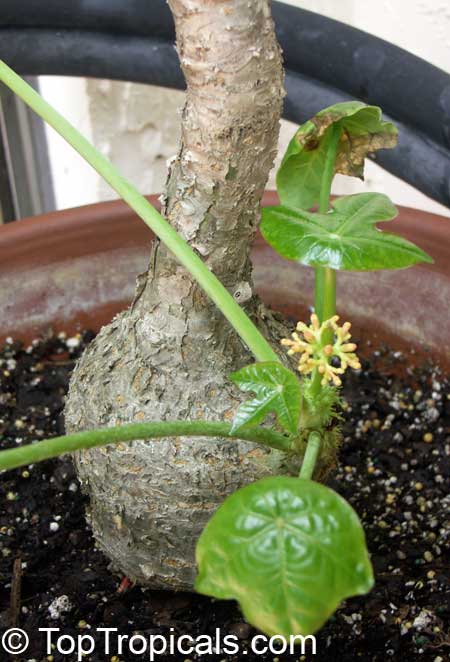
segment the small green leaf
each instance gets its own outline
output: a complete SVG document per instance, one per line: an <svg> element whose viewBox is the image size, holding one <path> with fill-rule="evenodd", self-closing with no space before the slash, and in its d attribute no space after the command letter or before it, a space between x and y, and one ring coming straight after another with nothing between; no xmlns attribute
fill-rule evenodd
<svg viewBox="0 0 450 662"><path fill-rule="evenodd" d="M373 573L366 546L364 532L357 515L350 505L334 491L316 482L286 477L273 477L263 479L239 490L227 498L206 526L198 542L196 554L199 573L196 583L196 591L221 599L237 599L247 621L268 635L278 634L283 636L312 634L322 626L344 599L369 592L373 585Z"/></svg>
<svg viewBox="0 0 450 662"><path fill-rule="evenodd" d="M383 121L380 108L353 101L336 104L321 111L313 118L300 127L290 142L277 175L277 189L282 205L307 209L317 204L330 138L332 124L341 128L341 134L335 168L335 172L351 176L363 178L364 172L364 160L367 155L383 148L393 148L397 142L397 128L391 123Z"/></svg>
<svg viewBox="0 0 450 662"><path fill-rule="evenodd" d="M311 266L326 266L335 269L358 271L405 268L417 263L434 261L428 255L415 245L399 236L382 231L375 227L375 223L392 220L397 214L397 210L387 196L377 193L363 193L339 198L332 205L333 209L326 214L313 213L284 206L264 208L262 214L261 232L268 243L283 257Z"/></svg>
<svg viewBox="0 0 450 662"><path fill-rule="evenodd" d="M232 432L261 423L269 413L275 413L280 424L285 430L293 434L297 434L300 411L301 390L299 381L293 372L276 362L259 362L246 367L230 375L230 379L243 391L255 393L256 397L243 403L239 408L233 421Z"/></svg>

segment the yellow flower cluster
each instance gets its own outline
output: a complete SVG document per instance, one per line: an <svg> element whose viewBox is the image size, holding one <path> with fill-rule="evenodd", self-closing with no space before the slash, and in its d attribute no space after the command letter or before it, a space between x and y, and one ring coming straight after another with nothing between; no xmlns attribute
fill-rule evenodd
<svg viewBox="0 0 450 662"><path fill-rule="evenodd" d="M351 323L345 322L341 327L337 323L340 318L336 315L320 324L317 315L312 314L310 327L302 322L297 323L296 331L292 335L293 340L285 339L281 341L282 345L289 347L288 354L292 355L297 353L301 355L298 367L300 373L307 374L316 369L323 377L321 383L324 387L331 380L335 386L341 386L341 380L339 376L349 367L360 370L361 365L355 352L357 344L347 342L351 337L350 331ZM334 332L333 344L323 344L323 332L330 329ZM330 364L332 357L338 357L341 366L337 367Z"/></svg>

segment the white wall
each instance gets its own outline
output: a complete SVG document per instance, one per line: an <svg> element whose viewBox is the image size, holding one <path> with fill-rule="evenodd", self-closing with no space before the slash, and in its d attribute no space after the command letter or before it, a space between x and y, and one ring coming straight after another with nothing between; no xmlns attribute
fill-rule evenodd
<svg viewBox="0 0 450 662"><path fill-rule="evenodd" d="M175 153L179 131L179 110L183 102L183 93L127 83L45 77L40 79L44 96L59 109L99 147L144 193L160 192L165 181L166 161ZM450 4L447 0L287 0L293 4L344 22L388 40L450 72ZM50 147L58 207L63 208L117 197L82 161L54 135L49 135ZM384 191L397 203L450 215L450 210L444 208L373 164L367 163L365 183L340 176L335 179L335 193L344 193L368 190ZM283 121L279 153L280 158L295 127ZM272 175L270 186L274 186Z"/></svg>
<svg viewBox="0 0 450 662"><path fill-rule="evenodd" d="M63 209L98 201L98 177L77 153L52 129L46 126L50 160L57 208ZM93 141L93 135L89 101L86 91L86 83L84 79L46 76L39 79L40 92L62 115L76 126L87 139Z"/></svg>

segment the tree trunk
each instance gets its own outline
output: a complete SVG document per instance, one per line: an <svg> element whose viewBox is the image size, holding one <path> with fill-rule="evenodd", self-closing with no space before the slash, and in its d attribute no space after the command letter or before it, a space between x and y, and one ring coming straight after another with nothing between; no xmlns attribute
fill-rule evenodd
<svg viewBox="0 0 450 662"><path fill-rule="evenodd" d="M259 215L259 204L275 154L283 95L281 58L270 14L270 0L168 0L176 22L177 46L188 88L182 116L182 134L179 152L171 167L164 200L164 214L239 301L254 316L263 332L270 336L275 327L252 292L249 250ZM227 322L189 275L158 241L154 243L148 273L139 278L133 306L101 331L80 360L73 375L66 407L67 431L138 421L189 419L231 420L241 397L228 379L230 372L253 361L251 356ZM191 589L195 573L194 550L196 541L208 518L228 494L247 483L275 471L286 471L283 455L242 442L233 445L229 440L169 439L158 442L142 441L83 452L76 459L79 477L91 497L90 517L96 538L117 569L136 581L155 587Z"/></svg>

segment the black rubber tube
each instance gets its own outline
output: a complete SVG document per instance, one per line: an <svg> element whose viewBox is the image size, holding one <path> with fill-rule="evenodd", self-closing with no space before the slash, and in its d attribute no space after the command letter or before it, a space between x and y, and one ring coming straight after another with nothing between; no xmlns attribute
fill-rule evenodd
<svg viewBox="0 0 450 662"><path fill-rule="evenodd" d="M0 29L0 56L20 73L30 75L44 74L86 76L132 81L184 90L184 80L176 53L171 43L147 37L132 37L128 34L114 35L61 29L56 33L52 30L30 29ZM450 207L450 151L420 133L412 131L409 127L394 119L400 130L399 144L396 149L380 151L375 162L440 203ZM299 125L324 107L349 98L345 93L299 74L288 70L286 74L287 94L283 116Z"/></svg>
<svg viewBox="0 0 450 662"><path fill-rule="evenodd" d="M33 29L0 29L0 58L22 75L59 75L101 78L144 83L178 89L185 89L185 82L173 43L148 37L89 32L74 30Z"/></svg>
<svg viewBox="0 0 450 662"><path fill-rule="evenodd" d="M128 34L157 37L173 42L175 36L173 19L166 0L45 0L0 0L0 26L18 28L26 27L85 30L118 34Z"/></svg>
<svg viewBox="0 0 450 662"><path fill-rule="evenodd" d="M374 36L329 18L279 2L273 2L273 12L278 38L283 49L287 69L341 90L351 97L381 106L388 115L418 130L446 148L450 148L450 75L402 49ZM120 35L148 36L174 42L173 20L165 0L73 0L66 2L54 0L0 0L0 26L16 28L30 27L92 31ZM129 62L130 72L136 67L136 62Z"/></svg>

